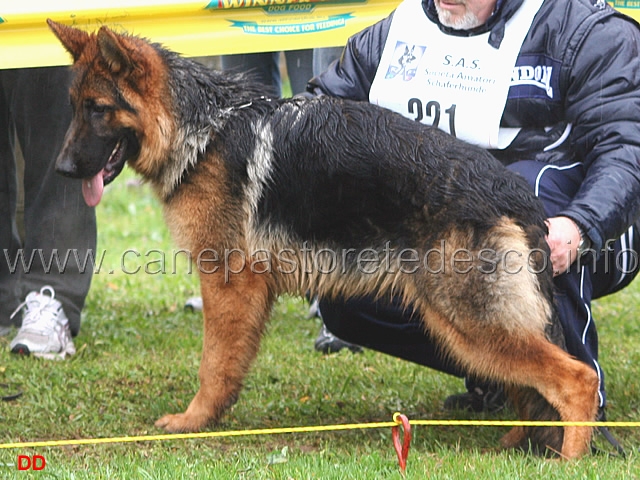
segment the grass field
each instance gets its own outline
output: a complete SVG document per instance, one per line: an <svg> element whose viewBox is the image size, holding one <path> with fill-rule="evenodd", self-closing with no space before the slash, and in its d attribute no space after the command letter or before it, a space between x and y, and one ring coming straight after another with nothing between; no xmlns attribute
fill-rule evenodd
<svg viewBox="0 0 640 480"><path fill-rule="evenodd" d="M0 404L0 443L113 437L161 434L152 424L164 413L184 410L195 392L201 345L201 320L199 314L183 310L185 299L198 293L197 276L186 274L187 266L182 259L175 266L170 254L163 266L160 252L171 252L174 248L163 222L161 212L149 189L134 182L129 172L107 189L99 210L99 252L105 252L101 271L95 275L80 334L75 340L78 353L71 361L49 362L7 354L8 338L0 339L0 383L8 385L1 394L22 390L21 398ZM413 419L449 419L451 415L441 410L444 397L462 389L462 381L371 351L323 356L313 350L313 341L320 325L317 319L306 319L307 305L300 299L284 298L278 302L257 362L251 372L239 401L213 430L222 431L389 421L396 410ZM180 479L184 478L247 479L401 479L389 428L332 432L267 435L230 438L150 441L96 445L0 449L0 478L111 479ZM626 459L608 456L612 449L599 438L596 443L605 451L570 464L497 449L504 427L441 427L415 427L405 478L472 479L615 479L640 478L640 431L628 428L612 429L629 454ZM636 318L640 297L638 282L621 293L594 305L601 338L601 361L607 375L610 421L640 421L640 323ZM44 470L30 474L17 470L18 455L42 455L47 462ZM497 417L458 413L457 419L513 419L508 411Z"/></svg>

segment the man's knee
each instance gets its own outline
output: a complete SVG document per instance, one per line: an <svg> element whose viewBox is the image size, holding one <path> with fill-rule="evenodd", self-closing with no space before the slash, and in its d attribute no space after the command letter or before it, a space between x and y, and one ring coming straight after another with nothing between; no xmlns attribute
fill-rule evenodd
<svg viewBox="0 0 640 480"><path fill-rule="evenodd" d="M358 339L352 339L349 331L348 324L349 323L344 320L349 317L350 309L346 302L321 300L319 302L319 311L324 324L331 333L337 337L347 341L353 341Z"/></svg>
<svg viewBox="0 0 640 480"><path fill-rule="evenodd" d="M530 186L534 193L542 202L547 216L552 217L557 215L570 203L577 192L584 178L584 166L580 163L575 163L564 165L547 164L535 161L526 160L513 163L508 168L523 177Z"/></svg>

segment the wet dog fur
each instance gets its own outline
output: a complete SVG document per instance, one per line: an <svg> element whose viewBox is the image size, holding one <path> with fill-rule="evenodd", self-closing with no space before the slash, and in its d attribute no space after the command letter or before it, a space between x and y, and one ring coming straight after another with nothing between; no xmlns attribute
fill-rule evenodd
<svg viewBox="0 0 640 480"><path fill-rule="evenodd" d="M325 97L280 100L266 95L264 88L242 75L214 71L138 37L118 34L104 26L94 34L50 21L49 26L73 57L75 77L69 93L75 113L57 162L58 172L83 180L86 203L99 203L103 187L117 176L126 162L152 186L162 203L168 226L179 245L214 265L223 251L245 252L227 257L229 275L199 268L204 318L204 335L199 390L185 412L163 416L155 425L170 432L199 431L218 419L235 402L257 350L274 301L281 293L303 294L310 291L323 297L398 296L421 316L426 330L440 343L442 350L472 375L504 384L521 420L593 421L596 417L598 380L594 370L564 352L562 333L554 310L544 212L526 184L483 150L368 103ZM554 450L569 459L589 452L591 427L568 426L563 428L514 428L503 439L503 446ZM383 268L363 270L359 255L375 253L401 266L409 249L425 261L416 269ZM347 252L311 269L300 268L309 258L323 258L320 251ZM262 252L264 262L251 263L251 252ZM443 244L446 249L440 257L428 255Z"/></svg>

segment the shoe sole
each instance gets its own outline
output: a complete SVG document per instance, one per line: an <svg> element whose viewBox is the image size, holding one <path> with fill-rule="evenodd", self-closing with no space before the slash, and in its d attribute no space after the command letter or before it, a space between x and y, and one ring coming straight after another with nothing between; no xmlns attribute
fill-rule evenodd
<svg viewBox="0 0 640 480"><path fill-rule="evenodd" d="M29 349L26 345L22 344L17 344L11 349L11 353L12 353L20 355L29 356L31 353Z"/></svg>
<svg viewBox="0 0 640 480"><path fill-rule="evenodd" d="M11 353L19 355L28 356L50 360L64 360L67 355L72 356L73 354L65 351L57 353L50 352L46 353L42 352L31 352L27 346L23 344L17 344L11 349Z"/></svg>

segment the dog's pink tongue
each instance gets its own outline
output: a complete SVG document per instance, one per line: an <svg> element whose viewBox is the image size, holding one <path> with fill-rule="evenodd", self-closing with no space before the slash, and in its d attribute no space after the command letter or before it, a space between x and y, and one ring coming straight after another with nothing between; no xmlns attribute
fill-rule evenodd
<svg viewBox="0 0 640 480"><path fill-rule="evenodd" d="M90 179L82 179L82 190L83 196L87 205L91 207L94 207L98 205L101 199L104 189L103 173L101 170L99 173Z"/></svg>

